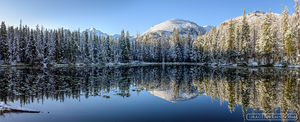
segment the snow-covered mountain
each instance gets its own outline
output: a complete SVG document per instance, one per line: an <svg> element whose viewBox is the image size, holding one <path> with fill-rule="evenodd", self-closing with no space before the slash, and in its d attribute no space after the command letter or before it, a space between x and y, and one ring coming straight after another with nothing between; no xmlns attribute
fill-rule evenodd
<svg viewBox="0 0 300 122"><path fill-rule="evenodd" d="M250 26L251 31L255 30L253 28L256 30L260 30L260 28L262 24L264 21L265 16L270 13L268 13L263 11L253 11L253 12L246 14L247 21ZM230 22L231 19L230 19L221 23L217 28L218 31L222 33L227 33L228 26ZM280 20L282 16L283 15L281 15L277 13L271 13L271 15L273 26L276 26L280 24ZM232 22L237 26L242 22L243 16L237 16L239 17L232 18Z"/></svg>
<svg viewBox="0 0 300 122"><path fill-rule="evenodd" d="M174 28L178 29L180 35L184 35L188 33L188 31L191 35L192 36L197 36L200 31L201 35L206 33L206 32L210 30L210 26L207 26L207 28L205 28L196 24L196 23L186 20L178 19L174 18L156 25L152 26L151 28L141 35L142 36L146 35L150 35L156 37L161 37L164 35L169 35L173 33Z"/></svg>
<svg viewBox="0 0 300 122"><path fill-rule="evenodd" d="M85 32L89 32L87 33L89 34L93 33L91 34L96 33L97 36L105 37L109 36L116 39L120 39L118 38L122 35L118 34L110 35L101 31L94 28L91 28L84 30L83 33ZM130 36L130 39L133 39L133 36Z"/></svg>
<svg viewBox="0 0 300 122"><path fill-rule="evenodd" d="M89 34L94 33L98 36L105 37L110 36L108 34L94 28L90 28L83 31L84 32L88 32Z"/></svg>
<svg viewBox="0 0 300 122"><path fill-rule="evenodd" d="M204 29L206 33L209 32L213 27L214 29L214 26L206 25L201 27L205 28Z"/></svg>
<svg viewBox="0 0 300 122"><path fill-rule="evenodd" d="M149 91L151 94L158 97L168 101L171 102L175 103L177 102L186 101L194 98L198 96L198 91L196 90L192 92L188 92L185 90L179 90L178 96L176 98L175 96L177 95L175 95L173 90L171 89L163 90L159 89L156 89Z"/></svg>

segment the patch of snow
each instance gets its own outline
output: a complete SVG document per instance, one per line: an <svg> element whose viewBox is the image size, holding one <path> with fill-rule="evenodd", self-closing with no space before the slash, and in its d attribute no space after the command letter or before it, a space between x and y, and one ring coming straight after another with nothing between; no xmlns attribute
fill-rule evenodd
<svg viewBox="0 0 300 122"><path fill-rule="evenodd" d="M217 66L217 63L213 62L215 63L211 63L211 66Z"/></svg>
<svg viewBox="0 0 300 122"><path fill-rule="evenodd" d="M249 66L258 66L258 62L254 62L254 61L250 63Z"/></svg>
<svg viewBox="0 0 300 122"><path fill-rule="evenodd" d="M288 65L288 67L293 68L300 68L300 65Z"/></svg>
<svg viewBox="0 0 300 122"><path fill-rule="evenodd" d="M275 67L283 67L283 65L279 63L274 64Z"/></svg>
<svg viewBox="0 0 300 122"><path fill-rule="evenodd" d="M35 113L39 113L40 111L29 109L17 107L12 106L8 105L3 102L0 102L0 110L10 110L18 112L24 112Z"/></svg>

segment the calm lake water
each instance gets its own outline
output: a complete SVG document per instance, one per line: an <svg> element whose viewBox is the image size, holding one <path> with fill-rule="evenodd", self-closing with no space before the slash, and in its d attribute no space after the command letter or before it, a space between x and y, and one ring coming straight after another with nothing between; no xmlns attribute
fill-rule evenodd
<svg viewBox="0 0 300 122"><path fill-rule="evenodd" d="M0 122L179 122L222 121L237 122L250 121L250 115L256 114L260 114L270 118L270 115L279 115L283 117L290 115L296 115L296 119L275 119L278 121L299 121L300 103L300 83L297 79L298 71L291 69L257 68L208 68L197 66L146 66L142 67L114 67L101 68L93 67L59 68L42 69L34 68L16 68L0 69L0 102L4 102L10 105L22 107L41 111L41 113L0 113Z"/></svg>

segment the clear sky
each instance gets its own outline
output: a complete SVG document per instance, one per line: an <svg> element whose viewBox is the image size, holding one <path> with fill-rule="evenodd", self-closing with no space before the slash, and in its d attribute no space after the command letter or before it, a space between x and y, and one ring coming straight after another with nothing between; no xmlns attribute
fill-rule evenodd
<svg viewBox="0 0 300 122"><path fill-rule="evenodd" d="M239 16L243 14L243 8L246 8L247 13L257 10L269 11L270 7L275 13L281 13L281 5L285 5L289 7L290 13L294 12L294 0L0 0L0 21L4 21L9 25L18 25L21 18L23 23L33 27L38 24L48 28L56 28L61 27L68 28L72 30L80 28L83 29L93 27L109 34L114 34L119 33L123 29L128 30L133 35L144 32L152 26L173 18L178 18L192 21L200 25L218 25L225 20Z"/></svg>

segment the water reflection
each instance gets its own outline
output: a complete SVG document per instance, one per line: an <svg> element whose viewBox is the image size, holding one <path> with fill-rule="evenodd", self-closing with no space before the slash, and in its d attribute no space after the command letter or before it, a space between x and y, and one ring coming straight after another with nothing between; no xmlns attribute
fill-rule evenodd
<svg viewBox="0 0 300 122"><path fill-rule="evenodd" d="M0 69L0 101L7 103L19 101L21 105L28 104L34 101L42 102L46 99L52 99L56 101L64 102L64 98L80 99L81 94L87 98L91 96L100 96L104 99L110 99L109 93L123 97L130 97L132 93L139 92L145 90L156 96L171 102L177 102L189 100L201 95L205 95L209 96L213 99L220 99L221 103L228 102L228 107L231 112L235 110L236 105L241 105L244 117L249 107L255 111L260 111L267 116L279 110L283 117L290 113L295 113L299 116L300 108L300 84L297 80L298 75L296 70L278 69L265 68L253 69L219 68L213 69L195 66L149 66L147 67L114 67L100 68L96 67L82 68L60 68L44 69L24 68L18 69L14 68L6 69Z"/></svg>

